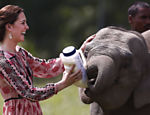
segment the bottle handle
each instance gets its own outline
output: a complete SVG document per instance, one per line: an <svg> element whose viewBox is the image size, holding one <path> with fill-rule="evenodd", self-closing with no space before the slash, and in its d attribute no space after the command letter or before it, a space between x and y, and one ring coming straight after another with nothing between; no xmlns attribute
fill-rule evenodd
<svg viewBox="0 0 150 115"><path fill-rule="evenodd" d="M78 50L82 60L84 68L86 68L86 59L81 49Z"/></svg>

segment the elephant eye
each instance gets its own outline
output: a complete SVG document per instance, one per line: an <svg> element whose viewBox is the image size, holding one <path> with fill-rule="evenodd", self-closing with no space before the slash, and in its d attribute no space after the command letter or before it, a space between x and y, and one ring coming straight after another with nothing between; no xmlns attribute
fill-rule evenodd
<svg viewBox="0 0 150 115"><path fill-rule="evenodd" d="M84 53L85 58L87 58L88 53L89 52L85 50Z"/></svg>

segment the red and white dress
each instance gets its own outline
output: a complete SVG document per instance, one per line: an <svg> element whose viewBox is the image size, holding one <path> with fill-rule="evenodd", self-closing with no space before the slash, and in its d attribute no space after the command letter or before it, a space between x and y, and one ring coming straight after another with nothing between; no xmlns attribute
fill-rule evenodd
<svg viewBox="0 0 150 115"><path fill-rule="evenodd" d="M59 58L55 59L51 59L47 61L45 59L41 59L33 57L31 54L21 47L17 46L17 53L6 52L2 50L0 50L0 90L1 94L5 101L4 103L3 110L3 115L42 115L42 112L39 103L40 100L43 100L48 98L52 96L57 93L57 90L55 84L53 83L46 84L46 86L41 88L34 87L33 84L33 76L43 78L48 78L52 77L57 76L63 72L64 70L63 64Z"/></svg>

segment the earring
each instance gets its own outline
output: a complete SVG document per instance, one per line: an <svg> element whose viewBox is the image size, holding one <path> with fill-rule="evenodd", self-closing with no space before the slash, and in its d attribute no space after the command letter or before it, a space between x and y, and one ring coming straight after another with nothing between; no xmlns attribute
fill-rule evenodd
<svg viewBox="0 0 150 115"><path fill-rule="evenodd" d="M12 39L12 35L13 34L9 33L9 39Z"/></svg>

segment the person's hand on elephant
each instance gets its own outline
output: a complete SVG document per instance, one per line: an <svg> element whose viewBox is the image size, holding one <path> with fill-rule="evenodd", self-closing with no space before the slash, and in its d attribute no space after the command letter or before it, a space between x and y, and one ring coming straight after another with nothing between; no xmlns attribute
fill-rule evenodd
<svg viewBox="0 0 150 115"><path fill-rule="evenodd" d="M96 34L92 35L86 39L80 48L83 53L86 46L86 44L92 41L96 36Z"/></svg>

